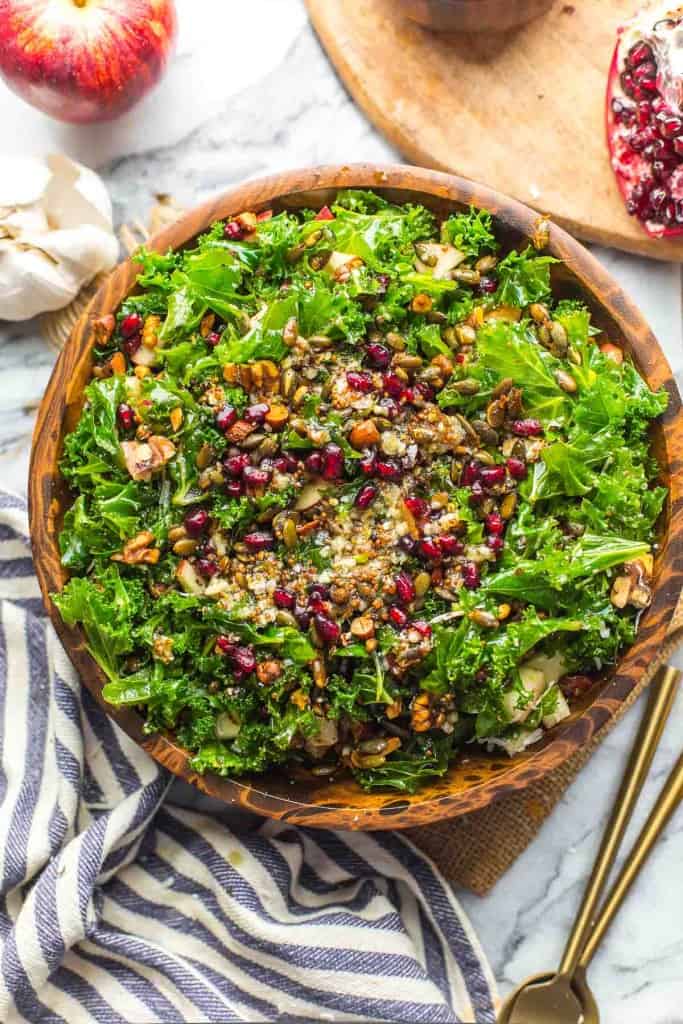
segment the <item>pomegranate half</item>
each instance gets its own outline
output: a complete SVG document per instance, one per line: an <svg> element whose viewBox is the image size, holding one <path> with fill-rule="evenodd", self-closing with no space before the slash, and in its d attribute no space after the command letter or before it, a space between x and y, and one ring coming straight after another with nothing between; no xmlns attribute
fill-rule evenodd
<svg viewBox="0 0 683 1024"><path fill-rule="evenodd" d="M638 219L648 234L654 237L670 237L683 233L683 5L653 0L621 27L610 70L607 91L607 133L611 162L629 213Z"/></svg>

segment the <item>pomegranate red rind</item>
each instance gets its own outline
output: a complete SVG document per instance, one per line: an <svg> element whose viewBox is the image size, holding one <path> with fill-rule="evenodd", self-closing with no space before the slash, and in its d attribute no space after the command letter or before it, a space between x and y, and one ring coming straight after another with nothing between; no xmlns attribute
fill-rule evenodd
<svg viewBox="0 0 683 1024"><path fill-rule="evenodd" d="M629 213L638 219L647 233L653 237L671 237L683 234L683 5L674 5L657 0L645 7L632 19L621 27L608 78L606 113L607 135L611 163Z"/></svg>

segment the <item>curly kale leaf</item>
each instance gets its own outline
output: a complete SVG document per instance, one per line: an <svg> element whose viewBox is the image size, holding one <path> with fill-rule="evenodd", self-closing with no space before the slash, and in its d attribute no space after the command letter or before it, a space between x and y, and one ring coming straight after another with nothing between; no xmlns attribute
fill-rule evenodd
<svg viewBox="0 0 683 1024"><path fill-rule="evenodd" d="M471 207L468 213L459 213L451 216L444 221L441 227L441 239L443 243L449 243L469 257L478 257L486 253L493 253L497 251L498 245L493 228L493 218L489 212Z"/></svg>
<svg viewBox="0 0 683 1024"><path fill-rule="evenodd" d="M538 255L531 247L527 247L523 252L513 250L500 261L496 269L499 285L493 300L496 305L505 305L523 308L534 302L540 302L548 298L551 293L550 267L558 261L552 257Z"/></svg>

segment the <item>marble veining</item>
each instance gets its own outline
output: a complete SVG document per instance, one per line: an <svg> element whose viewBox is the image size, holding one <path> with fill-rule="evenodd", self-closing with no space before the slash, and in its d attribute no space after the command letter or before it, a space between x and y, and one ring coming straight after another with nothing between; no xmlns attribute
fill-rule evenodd
<svg viewBox="0 0 683 1024"><path fill-rule="evenodd" d="M372 128L348 96L308 25L302 0L253 0L247 5L215 0L177 0L181 19L179 47L166 80L153 96L115 125L81 129L57 125L25 106L0 84L0 105L8 148L17 153L38 153L57 149L100 169L111 191L117 222L144 219L156 193L169 192L188 207L242 180L286 168L320 163L399 159L398 155ZM460 893L504 992L525 975L557 963L617 785L640 711L636 709L611 735L568 792L535 841L485 900ZM678 814L592 966L590 978L606 1024L683 1024L683 814ZM32 421L56 356L41 336L36 323L0 326L0 480L3 486L25 493ZM605 250L594 251L640 305L665 349L679 381L683 383L680 268ZM683 698L678 699L631 835L635 834L679 750L683 733Z"/></svg>

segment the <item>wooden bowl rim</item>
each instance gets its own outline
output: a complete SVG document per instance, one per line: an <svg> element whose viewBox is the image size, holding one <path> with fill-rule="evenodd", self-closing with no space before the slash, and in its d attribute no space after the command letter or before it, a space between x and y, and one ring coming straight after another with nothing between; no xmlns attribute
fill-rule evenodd
<svg viewBox="0 0 683 1024"><path fill-rule="evenodd" d="M35 425L29 475L29 521L36 571L45 608L81 679L102 707L132 738L164 766L208 794L229 803L239 803L260 814L307 825L353 829L394 828L425 824L476 810L508 792L524 788L561 765L599 732L627 699L641 675L662 646L683 585L683 533L673 529L683 514L683 480L677 454L683 447L683 416L680 399L668 362L641 313L596 259L565 231L551 223L547 253L560 257L581 286L617 325L651 388L668 387L670 406L662 418L661 427L670 479L668 535L662 549L654 598L634 645L624 654L615 671L583 713L553 733L543 746L520 759L511 759L505 770L462 791L420 801L393 794L374 794L369 806L335 806L291 800L270 794L255 781L242 782L213 775L200 776L188 769L185 751L168 736L144 736L141 717L129 708L114 708L102 700L103 673L85 649L83 632L66 627L49 595L62 584L57 541L57 463L66 411L78 403L82 388L74 388L78 368L88 361L93 341L92 319L115 310L135 283L138 267L129 259L118 266L100 288L60 354L47 387ZM148 247L160 251L183 246L216 221L246 209L266 209L271 202L287 202L308 192L349 188L413 191L446 202L488 208L505 228L530 239L539 223L539 214L513 199L455 175L404 165L361 164L323 166L287 171L239 185L192 210L149 242Z"/></svg>

